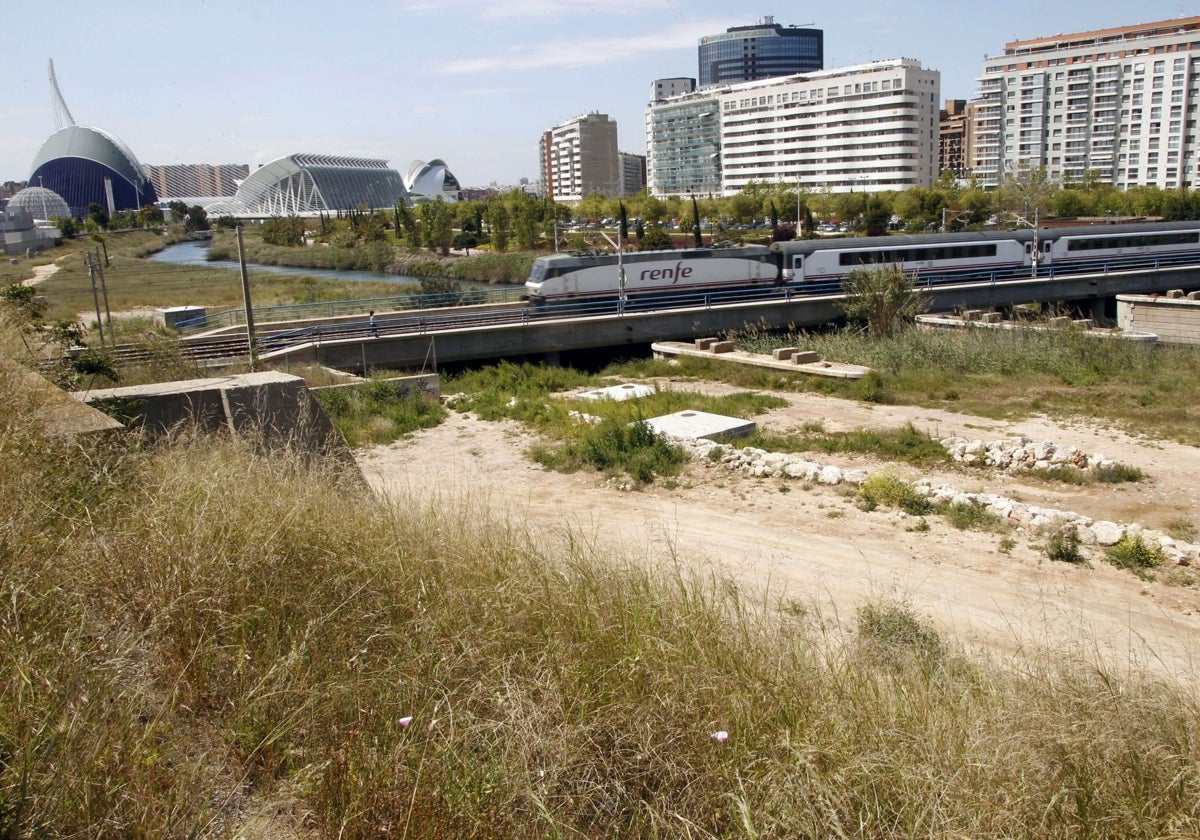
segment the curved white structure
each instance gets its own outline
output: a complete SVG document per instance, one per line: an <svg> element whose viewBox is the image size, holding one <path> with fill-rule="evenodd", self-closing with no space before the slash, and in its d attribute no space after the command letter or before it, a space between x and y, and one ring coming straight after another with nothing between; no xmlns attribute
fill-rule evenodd
<svg viewBox="0 0 1200 840"><path fill-rule="evenodd" d="M417 160L413 162L404 178L405 187L414 201L435 200L439 197L448 202L455 202L461 200L461 186L455 176L449 171L445 162L439 159L435 159L428 162Z"/></svg>
<svg viewBox="0 0 1200 840"><path fill-rule="evenodd" d="M231 199L214 202L206 208L210 216L226 215L244 218L258 218L289 215L306 216L358 209L391 209L401 202L408 202L407 191L399 173L387 166L387 160L300 153L296 153L266 164L253 171Z"/></svg>

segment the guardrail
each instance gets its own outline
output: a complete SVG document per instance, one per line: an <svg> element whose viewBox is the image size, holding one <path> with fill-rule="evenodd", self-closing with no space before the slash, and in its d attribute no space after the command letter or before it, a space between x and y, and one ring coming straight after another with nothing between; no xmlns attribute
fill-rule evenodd
<svg viewBox="0 0 1200 840"><path fill-rule="evenodd" d="M417 310L448 307L512 302L519 301L525 292L523 285L483 289L466 289L458 291L415 295L400 295L377 298L254 307L253 312L256 323L323 318L366 313L372 310L380 311ZM245 324L245 310L238 308L208 314L181 322L176 326L182 336L190 335L209 330Z"/></svg>

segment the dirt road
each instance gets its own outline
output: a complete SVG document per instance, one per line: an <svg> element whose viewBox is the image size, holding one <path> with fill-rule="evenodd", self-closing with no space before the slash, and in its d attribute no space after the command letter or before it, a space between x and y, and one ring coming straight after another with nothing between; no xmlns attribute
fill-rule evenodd
<svg viewBox="0 0 1200 840"><path fill-rule="evenodd" d="M678 481L630 491L596 473L559 474L543 470L523 454L534 438L517 424L484 422L456 413L445 424L394 444L358 452L358 460L371 485L384 493L472 500L501 516L512 517L539 539L564 542L568 533L593 543L602 551L660 562L674 557L687 564L713 564L734 575L744 591L782 593L805 608L852 623L855 608L873 596L903 598L963 644L1006 658L1050 652L1090 660L1100 657L1115 671L1143 669L1200 683L1200 577L1194 569L1171 569L1148 583L1093 556L1090 567L1048 561L1039 538L1015 531L1016 546L1003 552L1000 534L957 530L936 516L928 517L928 531L913 530L918 521L893 510L859 511L848 488L744 477L707 463L692 463ZM781 394L790 405L757 418L761 429L785 433L819 420L828 431L859 428L890 428L909 422L938 436L994 439L1013 434L1075 446L1142 469L1148 478L1136 484L1071 486L1025 481L994 472L948 470L928 476L967 491L986 490L1040 505L1156 528L1181 519L1200 525L1200 450L1170 442L1144 440L1085 423L1060 424L1041 418L1012 423L919 408L869 405L810 395ZM861 458L813 457L827 464L895 472L911 479L923 475L910 468ZM666 382L666 387L719 392L723 386Z"/></svg>

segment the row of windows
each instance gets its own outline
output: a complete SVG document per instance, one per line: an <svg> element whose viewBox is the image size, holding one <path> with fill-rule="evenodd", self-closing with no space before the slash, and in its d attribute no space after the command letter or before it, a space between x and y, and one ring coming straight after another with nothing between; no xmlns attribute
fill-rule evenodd
<svg viewBox="0 0 1200 840"><path fill-rule="evenodd" d="M990 257L996 256L998 247L994 244L976 244L977 245L929 247L922 247L907 249L894 249L844 253L840 254L839 261L840 266L852 266L912 262Z"/></svg>
<svg viewBox="0 0 1200 840"><path fill-rule="evenodd" d="M1072 239L1068 241L1068 251L1075 251L1140 247L1151 247L1163 245L1188 244L1194 244L1200 242L1200 233L1192 232L1181 232L1147 235L1134 235L1088 239Z"/></svg>

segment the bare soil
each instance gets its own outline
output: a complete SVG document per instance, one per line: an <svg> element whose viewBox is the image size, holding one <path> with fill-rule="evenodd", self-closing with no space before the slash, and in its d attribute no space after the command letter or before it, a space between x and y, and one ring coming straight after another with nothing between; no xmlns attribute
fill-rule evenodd
<svg viewBox="0 0 1200 840"><path fill-rule="evenodd" d="M1200 574L1189 568L1162 569L1151 582L1109 564L1093 549L1085 566L1047 560L1042 537L1012 530L1015 547L1002 551L1001 534L958 530L937 516L928 517L928 531L914 530L919 521L893 510L860 511L848 489L740 476L708 463L691 463L680 478L630 491L627 482L594 472L560 474L544 470L525 455L535 436L515 423L485 422L454 412L447 422L394 444L358 451L357 459L370 484L381 492L403 498L435 498L481 506L550 546L582 543L611 556L718 567L748 593L770 592L820 616L852 621L857 606L880 596L904 600L965 646L1005 659L1048 654L1102 662L1116 673L1172 675L1193 684L1200 681ZM1140 439L1089 421L1059 422L1044 417L1008 422L915 407L875 406L815 395L780 393L790 405L756 418L762 430L784 434L819 420L827 431L897 427L909 422L940 437L952 435L988 440L1016 434L1078 447L1142 469L1147 478L1134 484L1069 486L976 469L949 469L926 476L966 490L1000 493L1026 502L1154 528L1182 519L1200 526L1200 449L1167 441ZM865 458L818 455L812 459L841 466L890 471L912 480L923 474L908 466ZM710 383L665 382L664 387L712 393L735 389Z"/></svg>

